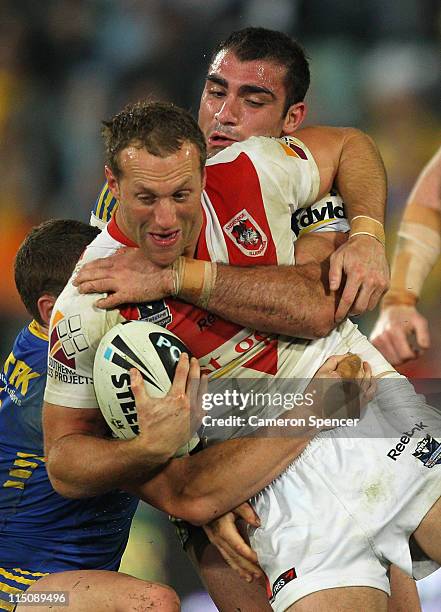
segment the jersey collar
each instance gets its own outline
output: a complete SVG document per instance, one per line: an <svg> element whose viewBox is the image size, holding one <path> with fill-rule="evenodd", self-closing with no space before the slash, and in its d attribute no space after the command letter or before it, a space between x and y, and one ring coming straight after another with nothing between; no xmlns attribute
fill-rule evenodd
<svg viewBox="0 0 441 612"><path fill-rule="evenodd" d="M48 336L40 324L35 320L33 320L28 326L29 331L35 336L43 340L48 341Z"/></svg>
<svg viewBox="0 0 441 612"><path fill-rule="evenodd" d="M107 230L110 236L119 242L126 246L131 247L138 247L138 245L126 236L121 230L118 226L116 220L115 214L111 219L107 226Z"/></svg>

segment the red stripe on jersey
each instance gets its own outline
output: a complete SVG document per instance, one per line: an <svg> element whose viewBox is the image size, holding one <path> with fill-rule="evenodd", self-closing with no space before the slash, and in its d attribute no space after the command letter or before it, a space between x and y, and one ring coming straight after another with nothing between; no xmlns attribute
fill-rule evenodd
<svg viewBox="0 0 441 612"><path fill-rule="evenodd" d="M172 313L172 321L167 327L171 331L177 335L181 340L191 348L193 354L196 358L200 358L213 351L240 331L243 327L234 323L226 321L204 310L189 304L169 298L166 302Z"/></svg>
<svg viewBox="0 0 441 612"><path fill-rule="evenodd" d="M266 215L259 179L255 168L249 157L242 151L234 161L207 166L207 180L206 191L216 211L217 216L225 234L229 257L229 264L234 265L253 265L254 256L245 254L244 250L235 245L232 234L225 231L224 227L245 209L263 231L268 242L265 252L265 265L277 264L277 254Z"/></svg>
<svg viewBox="0 0 441 612"><path fill-rule="evenodd" d="M107 226L107 230L111 237L120 242L125 246L132 247L138 247L138 245L125 235L118 226L116 220L116 215L113 215L110 221Z"/></svg>

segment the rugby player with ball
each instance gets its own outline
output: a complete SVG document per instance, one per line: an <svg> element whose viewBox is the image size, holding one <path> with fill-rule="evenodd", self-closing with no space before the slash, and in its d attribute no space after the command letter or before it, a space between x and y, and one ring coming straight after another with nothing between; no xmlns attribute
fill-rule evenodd
<svg viewBox="0 0 441 612"><path fill-rule="evenodd" d="M426 457L409 444L398 465L388 460L389 439L369 439L370 419L381 424L385 408L393 418L391 438L401 437L401 427L416 418L424 419L427 438L435 445L439 421L349 321L323 339L308 342L252 331L216 318L208 330L198 329L198 321L216 289L216 274L222 262L259 263L253 272L258 282L260 265L293 264L293 244L287 221L293 210L318 194L312 185L315 164L308 149L300 141L257 139L233 145L212 160L216 170L238 159L260 164L263 158L275 183L285 168L292 178L287 191L250 215L240 200L230 202L231 209L218 209L212 199L204 197L202 209L199 199L204 180L203 141L186 115L170 106L138 104L127 108L106 125L109 162L107 181L120 203L116 216L85 253L84 261L111 254L122 245L139 247L163 273L157 276L165 284L158 289L185 298L186 292L199 302L200 308L171 299L163 300L159 308L162 323L177 333L207 370L221 377L311 377L331 354L350 350L371 363L375 374L388 374L391 379L379 395L381 407L371 403L357 435L363 439L357 450L358 460L348 462L344 427L315 438L300 461L256 497L254 505L264 522L251 539L270 584L274 610L301 610L328 602L328 610L344 605L366 610L386 610L388 586L387 569L392 562L411 572L407 538L412 531L422 549L431 557L440 560L440 535L431 528L439 513L440 477L434 456ZM45 406L50 472L59 491L76 496L85 496L91 487L99 491L118 486L128 477L134 484L146 476L147 468L137 464L132 449L140 451L149 434L142 429L137 439L113 443L96 436L97 405L92 382L79 388L73 398L70 385L50 377L46 391ZM70 282L53 309L51 355L57 352L57 343L71 317L80 317L85 349L75 353L74 371L87 379L92 378L93 359L102 334L121 320L148 317L148 305L126 305L117 310L103 311L94 306L97 296L82 295ZM237 218L260 235L245 253L229 234L230 221ZM378 497L369 509L363 502L363 490L371 490L378 478L379 465L392 493L390 503L384 505ZM289 528L289 538L282 541L276 527L278 498L289 500L283 520ZM294 578L281 589L275 588L281 574L295 565ZM278 439L272 454L280 453L286 461L288 444L301 446L297 440L288 440L287 447ZM312 540L299 533L292 521L301 514ZM327 502L328 516L314 516L313 509L320 513L320 504L314 503L314 495ZM247 450L268 440L232 440ZM319 556L307 547L317 537L325 544ZM253 484L259 480L259 469L267 475L268 465L253 464ZM250 489L237 481L239 503ZM394 403L397 381L400 385L400 406ZM243 183L231 181L229 187L239 193ZM319 275L311 279L311 287L320 290ZM383 548L372 554L370 538ZM349 503L349 495L352 520L340 506ZM342 461L350 472L342 483ZM93 452L99 452L98 461L90 463ZM220 225L214 212L227 218ZM400 477L403 467L407 475L406 482ZM354 490L353 482L359 482L361 490ZM378 513L378 520L372 521L372 512ZM334 295L327 297L332 308ZM320 475L320 486L314 474Z"/></svg>

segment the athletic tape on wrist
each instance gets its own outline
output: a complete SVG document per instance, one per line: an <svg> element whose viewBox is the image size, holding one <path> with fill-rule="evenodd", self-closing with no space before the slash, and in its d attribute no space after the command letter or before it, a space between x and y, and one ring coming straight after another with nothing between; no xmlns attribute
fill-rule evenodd
<svg viewBox="0 0 441 612"><path fill-rule="evenodd" d="M217 266L215 263L192 259L181 256L174 263L172 267L173 289L173 297L179 297L203 308L207 308L211 295L215 285L217 274Z"/></svg>
<svg viewBox="0 0 441 612"><path fill-rule="evenodd" d="M368 235L377 239L384 247L385 243L385 234L383 225L378 221L370 217L362 215L358 215L353 218L350 223L351 227L349 234L349 239L357 235Z"/></svg>
<svg viewBox="0 0 441 612"><path fill-rule="evenodd" d="M441 253L441 213L433 209L414 204L407 207L398 233L398 240L393 260L391 280L391 287L383 299L382 307L393 305L405 305L414 306L417 302L426 278Z"/></svg>

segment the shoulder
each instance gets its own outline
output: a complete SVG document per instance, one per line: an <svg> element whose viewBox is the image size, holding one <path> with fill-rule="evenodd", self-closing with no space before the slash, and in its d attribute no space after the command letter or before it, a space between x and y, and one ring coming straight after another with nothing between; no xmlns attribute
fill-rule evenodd
<svg viewBox="0 0 441 612"><path fill-rule="evenodd" d="M235 160L242 154L254 159L264 158L268 161L275 160L283 160L293 158L301 159L306 161L314 158L304 143L292 136L286 136L278 138L259 136L261 137L252 137L244 141L235 143L222 151L218 153L207 161L208 167L231 162Z"/></svg>

